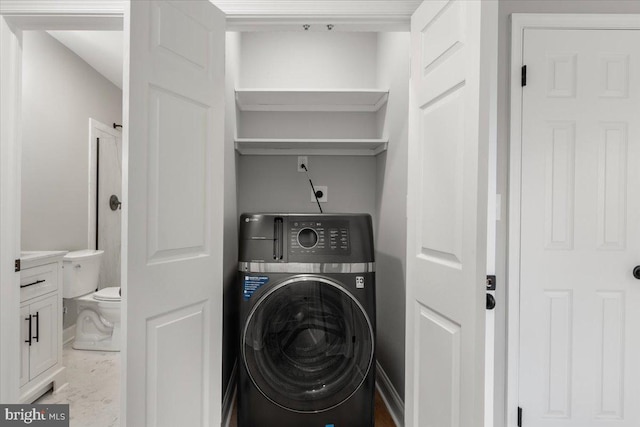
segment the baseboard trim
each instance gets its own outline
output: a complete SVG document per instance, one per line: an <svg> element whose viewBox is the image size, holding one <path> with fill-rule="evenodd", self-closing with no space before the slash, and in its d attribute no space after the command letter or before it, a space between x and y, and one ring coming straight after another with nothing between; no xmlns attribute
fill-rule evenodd
<svg viewBox="0 0 640 427"><path fill-rule="evenodd" d="M75 330L76 326L75 324L63 330L63 345L66 344L71 341L75 338Z"/></svg>
<svg viewBox="0 0 640 427"><path fill-rule="evenodd" d="M376 360L376 387L389 411L392 418L397 427L404 427L404 403L397 391L384 370Z"/></svg>
<svg viewBox="0 0 640 427"><path fill-rule="evenodd" d="M236 393L236 389L237 359L232 370L231 377L227 385L223 399L222 406L222 427L229 427L233 410L233 406L235 399Z"/></svg>

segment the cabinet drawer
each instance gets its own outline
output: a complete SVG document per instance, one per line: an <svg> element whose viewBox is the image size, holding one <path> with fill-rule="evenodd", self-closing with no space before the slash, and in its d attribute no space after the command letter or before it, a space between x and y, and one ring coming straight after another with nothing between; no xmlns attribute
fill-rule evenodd
<svg viewBox="0 0 640 427"><path fill-rule="evenodd" d="M22 270L20 273L20 300L21 302L58 290L58 263L52 263Z"/></svg>

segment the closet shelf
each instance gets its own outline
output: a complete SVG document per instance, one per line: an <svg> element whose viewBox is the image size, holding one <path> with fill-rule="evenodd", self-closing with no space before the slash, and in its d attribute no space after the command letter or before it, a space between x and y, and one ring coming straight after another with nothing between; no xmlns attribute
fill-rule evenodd
<svg viewBox="0 0 640 427"><path fill-rule="evenodd" d="M337 155L360 156L374 156L386 150L388 143L388 139L296 139L271 138L235 138L235 148L241 155Z"/></svg>
<svg viewBox="0 0 640 427"><path fill-rule="evenodd" d="M236 89L236 101L238 108L243 111L304 112L308 111L325 112L376 112L387 102L389 91L378 89Z"/></svg>

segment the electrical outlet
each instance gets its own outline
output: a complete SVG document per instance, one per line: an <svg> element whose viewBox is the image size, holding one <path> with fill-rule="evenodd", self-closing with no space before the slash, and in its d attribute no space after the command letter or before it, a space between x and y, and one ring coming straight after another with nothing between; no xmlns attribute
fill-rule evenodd
<svg viewBox="0 0 640 427"><path fill-rule="evenodd" d="M307 168L309 167L308 163L308 159L307 156L298 156L297 161L297 171L300 172L305 172L305 170L306 169L302 168L303 163Z"/></svg>
<svg viewBox="0 0 640 427"><path fill-rule="evenodd" d="M318 197L318 201L322 203L326 203L328 201L327 194L327 190L328 192L327 186L317 186L316 184L315 188L316 192L321 191L322 193L322 197ZM311 195L311 202L316 203L316 199L314 194L313 191L310 191Z"/></svg>

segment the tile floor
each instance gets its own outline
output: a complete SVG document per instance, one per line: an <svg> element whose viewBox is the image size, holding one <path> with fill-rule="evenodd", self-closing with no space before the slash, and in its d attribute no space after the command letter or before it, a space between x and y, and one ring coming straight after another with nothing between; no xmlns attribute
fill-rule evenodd
<svg viewBox="0 0 640 427"><path fill-rule="evenodd" d="M119 427L120 381L120 352L85 351L74 350L69 342L63 349L63 364L66 368L68 385L54 394L50 391L34 403L41 404L53 404L62 403L70 405L70 427Z"/></svg>

